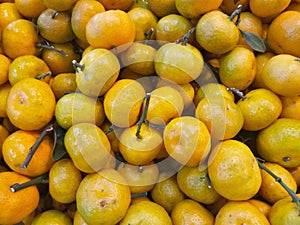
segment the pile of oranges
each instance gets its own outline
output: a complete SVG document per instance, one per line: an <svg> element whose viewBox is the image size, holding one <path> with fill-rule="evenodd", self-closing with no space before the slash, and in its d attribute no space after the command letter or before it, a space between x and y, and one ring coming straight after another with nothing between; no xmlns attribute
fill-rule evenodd
<svg viewBox="0 0 300 225"><path fill-rule="evenodd" d="M299 192L300 179L300 0L294 0L89 0L0 0L0 225L116 225L172 225L300 225L300 197Z"/></svg>

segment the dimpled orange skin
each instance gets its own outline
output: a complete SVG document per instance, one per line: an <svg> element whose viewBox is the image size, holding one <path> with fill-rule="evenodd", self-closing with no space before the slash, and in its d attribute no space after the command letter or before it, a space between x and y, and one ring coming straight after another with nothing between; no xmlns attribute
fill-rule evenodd
<svg viewBox="0 0 300 225"><path fill-rule="evenodd" d="M39 199L40 197L39 192L36 186L32 186L14 193L10 191L10 186L16 183L23 183L29 181L30 179L26 177L15 172L0 172L0 199L1 203L0 208L1 213L0 218L0 224L14 224L19 222L26 218L29 214L35 210L38 205Z"/></svg>
<svg viewBox="0 0 300 225"><path fill-rule="evenodd" d="M37 130L42 128L48 124L52 119L54 114L56 101L55 96L48 84L42 81L38 80L34 78L26 78L16 83L11 89L8 96L7 101L7 113L8 117L14 126L24 130Z"/></svg>

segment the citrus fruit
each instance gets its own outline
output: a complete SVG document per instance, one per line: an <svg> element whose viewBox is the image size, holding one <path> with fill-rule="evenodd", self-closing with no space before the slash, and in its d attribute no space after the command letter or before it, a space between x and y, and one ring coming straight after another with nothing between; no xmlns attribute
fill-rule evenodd
<svg viewBox="0 0 300 225"><path fill-rule="evenodd" d="M52 198L61 203L67 204L72 202L76 200L76 193L80 183L82 179L82 175L80 171L75 167L71 159L67 158L64 158L54 163L49 172L49 192Z"/></svg>
<svg viewBox="0 0 300 225"><path fill-rule="evenodd" d="M108 139L104 132L98 127L94 124L90 123L80 123L72 126L68 129L65 135L64 140L65 147L76 168L85 173L90 173L98 171L105 166L110 156L111 147Z"/></svg>
<svg viewBox="0 0 300 225"><path fill-rule="evenodd" d="M24 162L31 148L35 143L41 134L41 132L35 131L31 131L17 130L8 136L5 140L2 147L2 152L5 163L14 171L20 174L32 177L38 176L43 174L49 171L54 162L52 159L53 142L49 136L46 136L39 145L34 154L27 167L22 169L21 166Z"/></svg>
<svg viewBox="0 0 300 225"><path fill-rule="evenodd" d="M110 10L119 9L117 10L127 11L129 10L133 3L133 1L131 0L99 0L99 2L103 4L105 8L105 9Z"/></svg>
<svg viewBox="0 0 300 225"><path fill-rule="evenodd" d="M16 83L11 89L8 95L7 100L7 114L9 118L13 125L21 129L28 130L37 130L42 128L48 124L52 119L54 114L56 101L55 96L48 84L42 81L38 80L34 78L25 78Z"/></svg>
<svg viewBox="0 0 300 225"><path fill-rule="evenodd" d="M197 166L203 160L208 156L210 150L211 144L210 135L208 130L204 123L194 117L188 116L184 116L173 119L169 122L164 129L163 134L164 145L169 155L181 164L189 166Z"/></svg>
<svg viewBox="0 0 300 225"><path fill-rule="evenodd" d="M300 107L300 96L289 97L281 96L280 95L280 99L282 104L282 111L280 115L280 117L289 118L300 119L300 111L299 113Z"/></svg>
<svg viewBox="0 0 300 225"><path fill-rule="evenodd" d="M288 118L279 118L270 125L259 132L256 139L256 149L258 153L261 157L269 162L277 163L285 168L289 168L299 166L299 160L300 154L297 147L297 143L300 137L300 121L296 119Z"/></svg>
<svg viewBox="0 0 300 225"><path fill-rule="evenodd" d="M22 15L17 8L15 3L13 2L5 2L0 4L0 16L1 20L0 25L0 30L3 30L9 23L14 21L18 19L22 19L23 17Z"/></svg>
<svg viewBox="0 0 300 225"><path fill-rule="evenodd" d="M15 5L19 12L25 17L30 19L33 18L38 18L39 15L47 8L43 1L44 0L15 0Z"/></svg>
<svg viewBox="0 0 300 225"><path fill-rule="evenodd" d="M227 0L223 0L220 6L220 9L225 13L229 15L230 14L236 9L238 5L242 5L242 11L244 11L248 9L249 1L250 0L241 0L237 2L235 1Z"/></svg>
<svg viewBox="0 0 300 225"><path fill-rule="evenodd" d="M10 186L16 183L23 183L31 180L25 176L12 171L6 172L0 172L0 198L2 203L1 206L0 224L15 224L23 220L37 208L39 202L40 196L39 192L36 186L31 186L19 191L15 192L11 192Z"/></svg>
<svg viewBox="0 0 300 225"><path fill-rule="evenodd" d="M73 221L73 225L88 225L84 219L82 217L78 211L77 209L74 215Z"/></svg>
<svg viewBox="0 0 300 225"><path fill-rule="evenodd" d="M67 0L63 2L62 2L59 0L43 0L43 1L47 8L48 8L58 11L66 11L72 9L72 8L78 0Z"/></svg>
<svg viewBox="0 0 300 225"><path fill-rule="evenodd" d="M210 178L212 186L222 196L230 200L247 200L255 196L259 190L262 180L259 167L253 154L247 145L239 141L235 140L226 140L215 146L208 160L208 174ZM243 185L241 186L241 182Z"/></svg>
<svg viewBox="0 0 300 225"><path fill-rule="evenodd" d="M1 160L3 155L2 150L3 143L5 140L9 135L9 133L7 129L2 125L0 125L0 158Z"/></svg>
<svg viewBox="0 0 300 225"><path fill-rule="evenodd" d="M269 214L271 207L271 205L265 201L253 198L249 200L248 201L248 202L255 206L260 211L268 218L269 218Z"/></svg>
<svg viewBox="0 0 300 225"><path fill-rule="evenodd" d="M57 101L66 94L74 92L76 92L77 87L76 82L76 78L75 73L60 73L51 79L50 84L52 90L55 96Z"/></svg>
<svg viewBox="0 0 300 225"><path fill-rule="evenodd" d="M32 224L33 225L41 225L48 224L65 225L72 225L72 221L70 217L69 217L61 211L53 209L49 210L47 210L39 214L33 219Z"/></svg>
<svg viewBox="0 0 300 225"><path fill-rule="evenodd" d="M113 225L117 223L127 214L131 198L130 189L125 180L123 176L117 171L113 169L104 169L96 173L92 173L85 176L81 182L77 191L76 198L76 203L78 211L85 221L90 225Z"/></svg>
<svg viewBox="0 0 300 225"><path fill-rule="evenodd" d="M0 85L1 85L7 82L8 80L9 69L11 62L11 60L6 56L2 54L0 54Z"/></svg>
<svg viewBox="0 0 300 225"><path fill-rule="evenodd" d="M172 14L178 14L178 12L175 4L175 0L166 0L162 2L163 1L157 0L148 0L148 7L157 17L161 17Z"/></svg>
<svg viewBox="0 0 300 225"><path fill-rule="evenodd" d="M7 110L6 112L7 104L7 98L10 90L12 86L11 85L9 82L7 82L1 85L0 86L0 117L3 118L7 118Z"/></svg>

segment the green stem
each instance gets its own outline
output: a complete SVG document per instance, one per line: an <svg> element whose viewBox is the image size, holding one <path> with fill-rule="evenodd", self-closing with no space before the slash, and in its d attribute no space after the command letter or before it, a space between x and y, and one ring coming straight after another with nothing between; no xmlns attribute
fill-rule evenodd
<svg viewBox="0 0 300 225"><path fill-rule="evenodd" d="M143 193L139 193L131 194L131 198L145 197L149 196L148 195L148 193L146 192L141 192Z"/></svg>
<svg viewBox="0 0 300 225"><path fill-rule="evenodd" d="M37 149L45 137L48 133L49 132L53 131L54 127L53 128L53 123L51 123L45 128L37 139L33 146L31 148L30 146L29 152L26 157L23 163L20 167L22 169L23 169L27 168L29 164Z"/></svg>
<svg viewBox="0 0 300 225"><path fill-rule="evenodd" d="M229 88L231 87L228 88L227 86L226 90L229 91L233 92L233 93L243 100L247 99L246 98L243 93L244 92L242 92L239 90L235 88Z"/></svg>
<svg viewBox="0 0 300 225"><path fill-rule="evenodd" d="M151 94L150 93L146 93L146 95L143 99L143 104L146 101L144 109L142 114L138 122L137 123L138 127L136 132L136 136L138 139L142 139L142 138L140 134L140 130L142 125L146 119L148 109L149 105L150 99Z"/></svg>
<svg viewBox="0 0 300 225"><path fill-rule="evenodd" d="M39 80L46 78L47 76L51 76L53 74L51 73L53 72L49 71L45 73L40 75L37 75L35 78Z"/></svg>
<svg viewBox="0 0 300 225"><path fill-rule="evenodd" d="M162 129L162 131L165 127L165 125L160 125L151 123L147 120L145 120L144 123L150 127L157 129Z"/></svg>
<svg viewBox="0 0 300 225"><path fill-rule="evenodd" d="M231 22L237 15L237 19L235 23L236 27L240 22L240 14L242 10L242 6L241 4L237 6L237 7L232 13L229 18Z"/></svg>
<svg viewBox="0 0 300 225"><path fill-rule="evenodd" d="M154 32L154 28L150 28L150 30L144 33L145 37L145 39L146 45L147 43L151 38L151 37Z"/></svg>
<svg viewBox="0 0 300 225"><path fill-rule="evenodd" d="M264 165L263 164L265 161L262 159L257 157L256 159L258 164L260 168L261 169L265 171L271 176L275 179L275 181L279 183L288 193L292 199L292 202L295 202L299 211L299 217L300 215L300 199L293 191L293 190L288 187L282 180L282 179L275 174Z"/></svg>
<svg viewBox="0 0 300 225"><path fill-rule="evenodd" d="M82 55L80 54L82 54L84 50L78 45L76 41L72 40L71 43L75 49L75 51L74 49L75 53Z"/></svg>
<svg viewBox="0 0 300 225"><path fill-rule="evenodd" d="M48 178L47 180L48 174L44 174L42 175L37 177L32 179L32 180L26 182L21 184L17 183L14 184L10 186L10 190L13 192L17 192L18 191L26 188L31 186L43 183L48 183Z"/></svg>
<svg viewBox="0 0 300 225"><path fill-rule="evenodd" d="M72 64L75 71L78 72L83 71L85 67L85 65L83 64L78 63L76 60L72 60Z"/></svg>
<svg viewBox="0 0 300 225"><path fill-rule="evenodd" d="M41 48L55 51L63 55L64 56L68 56L68 54L62 50L56 48L48 43L44 44L40 43L36 43L35 46L37 48Z"/></svg>
<svg viewBox="0 0 300 225"><path fill-rule="evenodd" d="M188 40L191 35L196 29L196 27L191 28L185 35L184 35L180 38L175 41L176 44L180 44L178 43L182 42L182 45L185 46L187 45Z"/></svg>

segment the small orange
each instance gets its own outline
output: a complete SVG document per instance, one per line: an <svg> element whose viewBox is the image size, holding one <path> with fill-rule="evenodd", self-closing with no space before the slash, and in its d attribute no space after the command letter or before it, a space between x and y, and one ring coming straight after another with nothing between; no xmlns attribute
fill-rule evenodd
<svg viewBox="0 0 300 225"><path fill-rule="evenodd" d="M103 103L105 114L108 120L114 125L118 127L129 127L133 125L138 121L143 100L146 94L144 89L142 85L138 82L134 80L130 79L121 79L116 82L107 92L104 97L104 101Z"/></svg>
<svg viewBox="0 0 300 225"><path fill-rule="evenodd" d="M156 16L160 18L165 16L167 15L174 14L178 14L178 12L175 4L175 0L167 0L163 1L157 0L148 0L148 7Z"/></svg>
<svg viewBox="0 0 300 225"><path fill-rule="evenodd" d="M76 196L76 203L78 211L83 218L88 224L93 225L111 225L116 224L127 214L130 203L131 198L130 189L124 177L117 171L113 169L103 169L96 173L91 173L84 177L78 188Z"/></svg>
<svg viewBox="0 0 300 225"><path fill-rule="evenodd" d="M135 41L140 41L148 39L151 40L155 38L155 30L158 20L157 16L150 10L145 8L137 7L128 11L128 14L133 21L135 25L136 29ZM153 29L153 32L149 37L147 32L151 32L151 29Z"/></svg>
<svg viewBox="0 0 300 225"><path fill-rule="evenodd" d="M270 48L277 54L290 54L300 58L300 48L298 44L300 40L300 30L299 26L294 26L294 24L299 23L300 19L300 12L296 11L284 11L273 20L270 24L268 28L267 37L267 43ZM277 1L281 3L286 1Z"/></svg>
<svg viewBox="0 0 300 225"><path fill-rule="evenodd" d="M101 3L102 3L106 10L117 10L128 11L133 4L133 1L131 0L97 0Z"/></svg>
<svg viewBox="0 0 300 225"><path fill-rule="evenodd" d="M3 30L9 23L14 21L18 19L22 19L23 17L21 13L18 10L15 3L13 2L5 2L0 4L0 30Z"/></svg>
<svg viewBox="0 0 300 225"><path fill-rule="evenodd" d="M220 4L220 9L225 13L229 15L236 9L238 5L242 5L242 11L245 11L247 8L248 10L249 0L241 0L237 2L236 1L228 0L223 0L221 6Z"/></svg>
<svg viewBox="0 0 300 225"><path fill-rule="evenodd" d="M12 86L18 82L19 81L23 79L31 77L32 78L36 78L47 83L49 83L51 75L52 74L48 66L45 61L38 57L33 55L23 55L25 56L20 56L14 59L11 63L9 67L8 79ZM40 79L38 77L46 74L50 74Z"/></svg>
<svg viewBox="0 0 300 225"><path fill-rule="evenodd" d="M157 155L160 151L162 147L163 139L161 133L155 129L150 127L142 122L138 138L137 133L138 126L137 124L125 129L122 133L119 140L119 148L120 152L125 160L129 163L135 165L144 165L151 162Z"/></svg>
<svg viewBox="0 0 300 225"><path fill-rule="evenodd" d="M25 17L30 19L33 18L38 18L39 15L47 8L43 1L44 0L15 0L15 4L19 12Z"/></svg>
<svg viewBox="0 0 300 225"><path fill-rule="evenodd" d="M82 217L78 211L77 209L74 215L73 221L73 225L88 225L84 219Z"/></svg>
<svg viewBox="0 0 300 225"><path fill-rule="evenodd" d="M38 80L34 78L25 78L16 83L11 89L8 95L7 100L7 114L9 118L13 125L21 129L28 130L37 130L42 128L48 124L52 119L54 114L56 101L55 96L48 84L42 81Z"/></svg>
<svg viewBox="0 0 300 225"><path fill-rule="evenodd" d="M7 117L5 118L3 118L2 123L2 124L5 128L6 129L7 129L9 133L11 133L18 130L19 129L15 127L10 121Z"/></svg>
<svg viewBox="0 0 300 225"><path fill-rule="evenodd" d="M7 111L6 113L7 105L7 98L10 90L12 86L11 85L9 82L7 82L1 85L0 86L0 117L3 118L7 118Z"/></svg>
<svg viewBox="0 0 300 225"><path fill-rule="evenodd" d="M298 187L300 184L300 166L291 168L288 169L290 173L291 173L295 180L297 184Z"/></svg>
<svg viewBox="0 0 300 225"><path fill-rule="evenodd" d="M22 55L35 55L36 51L36 49L35 45L38 39L38 36L37 31L35 26L31 21L23 19L17 19L5 27L2 32L2 44L3 50L6 55L12 59Z"/></svg>
<svg viewBox="0 0 300 225"><path fill-rule="evenodd" d="M72 221L70 217L61 211L53 209L49 209L49 210L44 211L39 214L36 216L35 217L32 222L32 225L39 225L48 224L67 225L72 225Z"/></svg>
<svg viewBox="0 0 300 225"><path fill-rule="evenodd" d="M163 133L163 138L165 147L170 156L180 163L184 165L191 166L197 166L202 161L206 158L209 153L211 145L210 135L208 130L204 123L194 117L188 116L184 116L173 119L166 126Z"/></svg>
<svg viewBox="0 0 300 225"><path fill-rule="evenodd" d="M67 158L64 158L54 163L51 168L49 172L49 192L52 198L61 203L67 204L72 202L76 200L76 193L80 183L82 179L82 175L80 171L75 167L71 159Z"/></svg>
<svg viewBox="0 0 300 225"><path fill-rule="evenodd" d="M202 170L200 167L196 166L193 167L185 166L178 171L177 176L177 180L178 186L183 193L191 199L192 199L203 204L211 204L215 203L219 200L221 196L217 193L213 186L211 186L208 175L207 170L207 169Z"/></svg>
<svg viewBox="0 0 300 225"><path fill-rule="evenodd" d="M252 225L256 224L263 225L270 225L270 223L263 213L262 213L253 205L246 201L229 201L222 207L216 216L214 225L236 224L247 224Z"/></svg>
<svg viewBox="0 0 300 225"><path fill-rule="evenodd" d="M287 118L292 118L300 120L300 96L289 97L283 96L278 97L280 98L282 105L282 111L280 115L280 117Z"/></svg>
<svg viewBox="0 0 300 225"><path fill-rule="evenodd" d="M49 171L54 162L52 159L53 144L53 140L48 136L46 136L38 147L31 160L26 168L21 168L21 166L24 162L31 148L35 143L38 138L41 134L41 132L35 131L28 131L18 130L9 135L9 137L4 141L2 149L3 156L4 160L9 167L14 171L20 174L32 177L38 176L43 174Z"/></svg>
<svg viewBox="0 0 300 225"><path fill-rule="evenodd" d="M57 74L54 78L51 79L50 84L52 90L55 95L56 99L57 100L58 100L66 94L72 92L76 92L77 87L76 82L76 78L75 73L59 73L61 74Z"/></svg>
<svg viewBox="0 0 300 225"><path fill-rule="evenodd" d="M289 194L268 172L264 170L261 171L262 181L261 186L258 194L265 200L271 204L273 204L277 201L284 198L289 196ZM274 163L265 162L263 165L282 180L282 182L286 184L295 194L297 190L297 185L295 180L289 171L283 167L278 164Z"/></svg>
<svg viewBox="0 0 300 225"><path fill-rule="evenodd" d="M77 1L72 10L71 21L72 30L77 37L78 38L83 41L87 43L86 34L86 25L91 17L98 13L106 11L104 7L99 1L95 0L80 0L78 1Z"/></svg>
<svg viewBox="0 0 300 225"><path fill-rule="evenodd" d="M9 135L9 131L2 125L0 125L0 159L2 159L2 149L3 143L5 140Z"/></svg>
<svg viewBox="0 0 300 225"><path fill-rule="evenodd" d="M15 172L10 171L8 172L0 172L0 199L1 203L0 210L1 210L0 221L1 224L14 224L18 223L24 219L30 214L37 208L39 202L40 196L39 192L36 186L31 186L19 191L15 192L11 192L10 186L16 183L25 183L31 180L27 177L19 174Z"/></svg>
<svg viewBox="0 0 300 225"><path fill-rule="evenodd" d="M156 183L150 193L151 193L151 197L153 201L159 204L165 208L169 214L170 213L172 212L175 205L179 202L180 202L186 198L186 196L180 189L177 182L177 176L176 174L171 176L165 174L167 173L163 172L159 174L159 182Z"/></svg>
<svg viewBox="0 0 300 225"><path fill-rule="evenodd" d="M176 204L173 209L171 213L171 217L172 219L173 225L180 225L184 224L189 225L195 224L202 225L214 225L214 217L212 213L202 205L198 202L191 199L185 199Z"/></svg>
<svg viewBox="0 0 300 225"><path fill-rule="evenodd" d="M8 80L9 67L11 63L11 60L6 56L2 54L0 54L0 85L1 85L7 82Z"/></svg>
<svg viewBox="0 0 300 225"><path fill-rule="evenodd" d="M259 166L252 152L249 147L245 144L239 141L230 139L232 140L226 140L215 146L210 155L208 161L208 174L210 178L212 186L220 195L229 200L237 201L247 200L255 196L259 190L262 180ZM244 185L239 185L242 183Z"/></svg>
<svg viewBox="0 0 300 225"><path fill-rule="evenodd" d="M245 47L236 47L229 52L221 57L220 62L219 74L221 82L227 87L236 88L240 90L244 90L251 85L255 77L256 69L256 63L255 56L252 50Z"/></svg>
<svg viewBox="0 0 300 225"><path fill-rule="evenodd" d="M66 0L62 2L59 0L43 0L43 1L47 8L48 8L59 11L64 11L71 10L72 8L78 0Z"/></svg>
<svg viewBox="0 0 300 225"><path fill-rule="evenodd" d="M272 206L268 203L262 200L257 199L253 198L249 200L248 201L248 202L255 206L260 211L267 217L265 218L269 218L269 214L271 207Z"/></svg>
<svg viewBox="0 0 300 225"><path fill-rule="evenodd" d="M108 10L104 12L98 13L92 17L89 21L86 26L86 37L89 44L94 47L109 49L115 48L121 51L127 48L129 44L133 42L135 38L136 33L135 24L127 13L121 10Z"/></svg>
<svg viewBox="0 0 300 225"><path fill-rule="evenodd" d="M277 54L268 60L264 67L262 76L264 84L271 90L275 93L279 95L286 96L295 96L300 94L299 86L300 82L300 63L299 58L289 54ZM286 76L282 76L283 73Z"/></svg>

